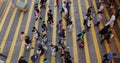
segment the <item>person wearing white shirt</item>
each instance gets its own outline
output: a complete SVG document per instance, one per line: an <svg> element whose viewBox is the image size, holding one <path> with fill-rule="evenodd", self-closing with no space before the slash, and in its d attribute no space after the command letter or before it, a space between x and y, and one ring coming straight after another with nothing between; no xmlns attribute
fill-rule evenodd
<svg viewBox="0 0 120 63"><path fill-rule="evenodd" d="M102 22L102 12L98 12L97 17L96 16L97 22L93 25L98 26L99 26L100 22L101 20Z"/></svg>
<svg viewBox="0 0 120 63"><path fill-rule="evenodd" d="M110 19L105 25L106 26L111 25L109 26L113 27L115 19L116 19L115 15L113 14Z"/></svg>

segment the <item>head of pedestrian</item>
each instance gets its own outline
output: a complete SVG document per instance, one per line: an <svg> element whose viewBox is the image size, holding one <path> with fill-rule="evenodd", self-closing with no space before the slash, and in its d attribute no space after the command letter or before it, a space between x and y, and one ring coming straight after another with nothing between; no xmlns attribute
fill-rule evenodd
<svg viewBox="0 0 120 63"><path fill-rule="evenodd" d="M25 32L21 32L22 36L24 33Z"/></svg>
<svg viewBox="0 0 120 63"><path fill-rule="evenodd" d="M43 21L43 25L45 22L46 21Z"/></svg>
<svg viewBox="0 0 120 63"><path fill-rule="evenodd" d="M51 8L50 10L49 8L49 12L52 12Z"/></svg>
<svg viewBox="0 0 120 63"><path fill-rule="evenodd" d="M64 1L63 3L65 4L67 2Z"/></svg>
<svg viewBox="0 0 120 63"><path fill-rule="evenodd" d="M59 23L62 23L62 20L60 20Z"/></svg>

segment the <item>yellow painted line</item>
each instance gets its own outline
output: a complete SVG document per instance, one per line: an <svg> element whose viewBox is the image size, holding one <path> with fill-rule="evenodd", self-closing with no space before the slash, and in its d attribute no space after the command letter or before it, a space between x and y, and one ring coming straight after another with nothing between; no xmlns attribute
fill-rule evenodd
<svg viewBox="0 0 120 63"><path fill-rule="evenodd" d="M30 10L28 14L28 17L25 30L25 34L29 33L28 32L29 27L31 19L30 19L32 15L33 8L34 4L33 0L32 1L30 8L27 10ZM25 46L25 42L23 40L22 43L20 50L18 60L22 55L23 57Z"/></svg>
<svg viewBox="0 0 120 63"><path fill-rule="evenodd" d="M92 37L94 37L93 41L96 54L98 62L98 63L102 63L101 55L100 52L97 39L96 36L95 30L94 27L93 20L91 23L91 29ZM86 6L87 10L89 6L88 0L85 0Z"/></svg>
<svg viewBox="0 0 120 63"><path fill-rule="evenodd" d="M4 13L5 15L6 10L10 4L10 0L8 0L8 1L4 10L1 16L0 17L0 24L1 22L1 18L2 20Z"/></svg>
<svg viewBox="0 0 120 63"><path fill-rule="evenodd" d="M84 48L86 60L86 63L90 63L91 62L90 59L89 51L88 46L86 35L85 33L84 37L84 41L85 43ZM84 30L85 29L83 23L84 19L83 18L82 9L81 2L82 1L78 0L78 5L79 13L81 21L80 22L82 30Z"/></svg>
<svg viewBox="0 0 120 63"><path fill-rule="evenodd" d="M105 47L107 52L110 52L111 51L109 46L106 40L105 41ZM93 1L93 6L95 10L96 14L98 11L96 5L96 4L95 0L91 0ZM104 25L102 24L104 23L100 23L100 24L99 28L102 29ZM102 21L101 20L101 22L102 22ZM104 38L104 37L103 36L103 38Z"/></svg>
<svg viewBox="0 0 120 63"><path fill-rule="evenodd" d="M12 4L11 1L9 5L10 6L8 6L4 15L2 18L1 22L0 23L0 33L1 31L3 26L6 18L10 9L10 8Z"/></svg>
<svg viewBox="0 0 120 63"><path fill-rule="evenodd" d="M74 55L74 63L79 63L78 60L78 52L76 39L76 31L75 20L74 16L75 18L74 14L74 10L73 3L72 3L70 8L71 10L71 14L72 16L71 17L73 24L74 27L73 28L72 36L73 40L73 50L74 52L73 51ZM73 2L73 0L70 1Z"/></svg>
<svg viewBox="0 0 120 63"><path fill-rule="evenodd" d="M50 3L50 0L47 0L47 3L45 15L45 22L47 27L47 18L48 20L47 14L49 10L49 7L48 7ZM44 55L43 54L40 58L40 62L38 63L43 63L44 59ZM43 40L42 43L43 45Z"/></svg>
<svg viewBox="0 0 120 63"><path fill-rule="evenodd" d="M22 12L19 19L16 30L14 36L11 47L10 48L10 52L9 50L8 57L10 58L7 58L6 62L9 63L11 62L12 54L13 54L16 43L18 35L22 21L24 14L23 12Z"/></svg>
<svg viewBox="0 0 120 63"><path fill-rule="evenodd" d="M53 16L54 17L54 20L53 21L54 21L54 24L53 24L53 35L52 35L52 43L53 45L56 45L56 22L57 22L57 7L54 7L54 16ZM51 56L51 63L55 63L55 57L54 56ZM54 6L56 5L54 1ZM54 0L55 1L55 0Z"/></svg>
<svg viewBox="0 0 120 63"><path fill-rule="evenodd" d="M66 23L65 18L64 20L65 15L66 14L62 13L62 23L63 29L67 30L66 29ZM65 46L67 42L66 43L66 38L64 41ZM62 0L62 4L64 1L65 0ZM65 37L66 35L66 30L65 32Z"/></svg>
<svg viewBox="0 0 120 63"><path fill-rule="evenodd" d="M3 39L1 44L1 48L0 53L2 53L7 39L10 31L11 29L12 24L13 24L16 13L17 9L16 7L13 11L12 17L10 18L10 22L9 23L6 31Z"/></svg>

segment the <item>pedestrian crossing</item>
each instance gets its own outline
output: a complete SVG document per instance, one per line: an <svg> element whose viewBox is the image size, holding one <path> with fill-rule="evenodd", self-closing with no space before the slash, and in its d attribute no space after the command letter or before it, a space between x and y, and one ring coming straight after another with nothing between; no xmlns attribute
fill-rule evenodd
<svg viewBox="0 0 120 63"><path fill-rule="evenodd" d="M106 40L105 40L104 44L100 44L101 39L98 35L98 31L103 28L104 24L108 21L109 21L111 15L110 15L108 10L105 6L104 11L104 17L106 21L102 21L102 22L98 28L96 27L94 27L95 18L92 14L93 22L92 20L90 31L85 34L84 39L85 44L83 50L81 47L80 49L76 40L78 38L76 37L79 32L80 31L85 29L84 25L83 24L84 19L83 18L86 13L87 13L87 9L91 6L91 2L92 4L93 10L95 11L95 15L98 11L96 4L97 2L96 0L92 0L90 3L90 0L71 0L70 13L71 19L73 23L73 27L72 32L69 32L66 26L65 15L63 12L60 16L60 13L62 5L65 0L60 1L61 6L60 4L59 8L55 7L56 5L55 0L51 1L52 0L47 0L46 7L46 9L40 9L40 5L39 7L40 11L41 14L40 14L43 19L41 20L39 18L36 22L34 16L34 5L36 2L40 2L40 0L24 0L24 1L29 7L28 11L27 13L21 12L19 12L17 7L13 8L12 8L12 4L10 1L9 3L4 12L5 12L1 21L0 22L0 53L7 55L6 63L17 63L17 62L21 56L25 56L25 58L28 62L29 63L43 63L44 58L47 58L49 63L62 63L59 56L61 55L57 53L57 56L51 56L50 53L52 52L48 51L46 55L44 55L40 56L38 60L36 62L32 62L31 57L32 55L36 53L37 45L37 43L32 32L31 31L33 26L35 26L38 31L41 31L41 26L42 20L44 20L47 25L47 27L52 29L53 30L48 30L46 33L51 36L47 36L51 39L48 40L54 45L58 45L58 38L59 38L56 31L57 30L56 26L59 20L62 20L63 29L65 29L65 34L66 38L65 39L64 44L69 47L71 56L73 57L73 63L102 63L103 55L106 53L111 51L114 52L120 53L120 40L114 28L112 29L111 30L114 35L114 37L111 41L113 42L110 44L108 44ZM25 43L24 39L23 41L24 35L22 37L21 34L22 30L25 34L25 35L29 35L31 38L31 44L34 49L26 50ZM53 13L53 19L54 23L52 27L51 28L47 22L48 16L47 18L47 13L49 9L52 9ZM116 9L112 9L112 13L115 13ZM113 60L112 63L120 63L114 60ZM119 5L118 2L119 4L118 0L114 1ZM17 2L20 2L20 0L17 0ZM40 38L40 42L44 42L41 40ZM21 37L22 39L19 38ZM12 9L12 11L10 10ZM114 49L115 47L115 51ZM9 16L11 17L8 17Z"/></svg>

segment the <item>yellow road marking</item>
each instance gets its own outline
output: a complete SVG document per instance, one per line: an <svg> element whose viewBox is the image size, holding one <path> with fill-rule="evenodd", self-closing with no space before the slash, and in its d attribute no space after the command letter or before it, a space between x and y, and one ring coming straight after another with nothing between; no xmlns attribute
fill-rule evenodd
<svg viewBox="0 0 120 63"><path fill-rule="evenodd" d="M4 10L1 16L0 17L0 21L1 21L1 18L2 20L4 13L5 15L6 10L10 4L10 0L8 0L8 1ZM1 22L0 22L0 23L1 23Z"/></svg>
<svg viewBox="0 0 120 63"><path fill-rule="evenodd" d="M20 16L16 30L14 36L10 50L8 54L9 59L8 57L6 61L8 63L12 62L11 61L12 56L14 49L14 48L16 44L17 39L19 30L21 25L24 14L23 11ZM27 0L25 0L25 3L27 3Z"/></svg>
<svg viewBox="0 0 120 63"><path fill-rule="evenodd" d="M9 23L6 31L3 39L1 44L1 48L0 53L2 53L7 39L12 25L14 21L14 20L16 13L17 9L16 7L13 11L12 17L10 18L10 22Z"/></svg>
<svg viewBox="0 0 120 63"><path fill-rule="evenodd" d="M111 51L110 47L107 42L107 41L106 39L104 43L105 45L106 51L107 53ZM95 0L91 0L93 1L93 5L96 12L97 14L98 10L97 9ZM102 24L104 23L100 23L100 24L99 28L102 29L104 25ZM115 61L111 62L114 63L114 62ZM103 36L102 38L104 38ZM101 22L102 22L102 21L101 20Z"/></svg>
<svg viewBox="0 0 120 63"><path fill-rule="evenodd" d="M10 9L10 8L12 4L11 1L9 5L10 6L8 6L4 15L2 18L2 21L0 23L0 33L1 31L3 26L6 18Z"/></svg>
<svg viewBox="0 0 120 63"><path fill-rule="evenodd" d="M65 29L66 30L66 23L64 17L65 17L65 14L64 13L62 13L62 25L64 30ZM65 46L67 42L66 42L66 39L64 41ZM64 2L64 0L62 0L62 4ZM65 31L65 36L66 36L66 31ZM65 38L66 38L66 37Z"/></svg>
<svg viewBox="0 0 120 63"><path fill-rule="evenodd" d="M90 63L91 61L90 62L90 57L88 47L87 39L86 38L86 33L84 36L84 41L85 43L84 48L86 59L86 63ZM81 1L79 0L78 1L78 5L79 13L81 21L80 20L82 30L84 30L83 20L84 22L82 11Z"/></svg>
<svg viewBox="0 0 120 63"><path fill-rule="evenodd" d="M53 45L56 45L56 22L57 22L57 7L54 7L54 16L53 16L54 17L54 20L53 21L54 21L54 24L53 24L53 35L52 35L52 43ZM51 63L55 63L55 57L51 56ZM54 6L56 5L54 1ZM54 0L55 1L55 0Z"/></svg>
<svg viewBox="0 0 120 63"><path fill-rule="evenodd" d="M31 19L30 19L32 15L33 7L34 3L33 0L32 0L31 5L29 10L31 10L29 12L27 21L25 30L25 34L29 33L28 32L29 27ZM25 43L26 42L22 41L22 45L21 46L19 55L18 60L22 55L23 57L25 47Z"/></svg>
<svg viewBox="0 0 120 63"><path fill-rule="evenodd" d="M73 51L74 55L74 63L79 63L78 60L78 52L77 48L76 35L76 31L75 27L76 29L75 23L74 12L73 3L72 3L70 8L71 10L71 14L72 16L71 17L73 24L74 27L73 28L72 36L73 40L73 50L74 52ZM73 2L73 0L70 1Z"/></svg>
<svg viewBox="0 0 120 63"><path fill-rule="evenodd" d="M94 37L94 40L93 41L96 54L98 62L98 63L102 63L101 55L100 52L99 48L98 43L95 32L93 21L91 23L91 29L92 37ZM85 0L86 6L88 10L89 5L88 0Z"/></svg>

